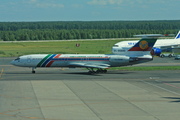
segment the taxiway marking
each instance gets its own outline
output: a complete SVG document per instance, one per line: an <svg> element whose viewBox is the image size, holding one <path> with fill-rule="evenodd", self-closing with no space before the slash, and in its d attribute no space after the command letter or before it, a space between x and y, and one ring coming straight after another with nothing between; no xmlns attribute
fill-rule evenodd
<svg viewBox="0 0 180 120"><path fill-rule="evenodd" d="M142 82L150 85L161 89L166 91L180 96L180 94L176 92L166 89L162 87L156 85L148 82L142 81Z"/></svg>

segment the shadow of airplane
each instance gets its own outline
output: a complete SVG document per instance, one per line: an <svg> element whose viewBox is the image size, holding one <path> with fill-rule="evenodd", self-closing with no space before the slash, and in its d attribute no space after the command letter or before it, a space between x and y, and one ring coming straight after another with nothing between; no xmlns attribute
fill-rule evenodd
<svg viewBox="0 0 180 120"><path fill-rule="evenodd" d="M180 97L162 97L164 98L173 100L170 102L180 102Z"/></svg>
<svg viewBox="0 0 180 120"><path fill-rule="evenodd" d="M76 75L74 74L81 75L97 75L95 76L99 75L103 75L110 74L108 75L113 74L131 74L135 72L125 71L109 71L106 73L101 73L95 74L97 73L93 74L89 74L87 71L83 72L76 72L78 71L74 72L69 72L65 71L61 72L56 72L58 71L54 72L50 71L51 72L47 71L41 72L43 71L39 72L41 71L36 71L36 73L34 73L34 74L30 72L26 72L22 71L23 72L5 72L3 73L7 75L10 74L14 75L12 74L17 75L26 75L24 74L31 75L32 74L33 75L48 74L53 74L51 75L56 74L72 74Z"/></svg>

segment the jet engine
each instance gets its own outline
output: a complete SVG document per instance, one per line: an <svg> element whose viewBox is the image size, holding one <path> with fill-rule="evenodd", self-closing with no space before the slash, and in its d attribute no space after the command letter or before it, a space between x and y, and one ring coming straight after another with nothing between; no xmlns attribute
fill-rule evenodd
<svg viewBox="0 0 180 120"><path fill-rule="evenodd" d="M129 57L125 56L122 56L114 55L112 56L111 56L109 61L111 62L122 63L129 63Z"/></svg>
<svg viewBox="0 0 180 120"><path fill-rule="evenodd" d="M161 53L161 49L159 48L153 48L152 50L154 51L154 55L155 55L159 56ZM152 53L151 54L152 56Z"/></svg>

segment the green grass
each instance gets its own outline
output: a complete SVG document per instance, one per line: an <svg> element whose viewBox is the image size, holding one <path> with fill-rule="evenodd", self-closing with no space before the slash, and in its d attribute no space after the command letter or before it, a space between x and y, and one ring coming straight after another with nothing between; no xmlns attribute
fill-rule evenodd
<svg viewBox="0 0 180 120"><path fill-rule="evenodd" d="M111 49L114 44L123 40L98 40L96 41L66 41L48 42L18 42L4 43L0 43L0 57L8 57L25 55L30 54L69 54L77 54L75 53L84 54L111 54ZM76 43L80 44L80 47L76 47Z"/></svg>
<svg viewBox="0 0 180 120"><path fill-rule="evenodd" d="M127 66L125 67L118 67L110 68L110 70L117 70L132 71L147 71L162 70L180 70L180 66L152 66L148 67L150 66L146 67L131 67Z"/></svg>

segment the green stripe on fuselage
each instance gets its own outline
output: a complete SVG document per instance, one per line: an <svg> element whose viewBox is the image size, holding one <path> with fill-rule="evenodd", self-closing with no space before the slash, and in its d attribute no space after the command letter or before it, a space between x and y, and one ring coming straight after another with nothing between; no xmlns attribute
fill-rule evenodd
<svg viewBox="0 0 180 120"><path fill-rule="evenodd" d="M37 67L41 67L41 65L53 54L49 54L41 60L38 64Z"/></svg>

